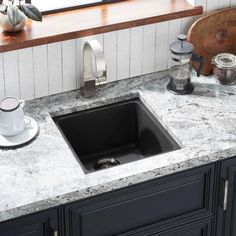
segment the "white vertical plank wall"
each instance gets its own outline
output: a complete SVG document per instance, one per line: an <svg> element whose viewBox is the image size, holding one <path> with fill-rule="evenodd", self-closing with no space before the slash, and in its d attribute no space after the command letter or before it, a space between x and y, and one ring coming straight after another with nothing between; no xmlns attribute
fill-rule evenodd
<svg viewBox="0 0 236 236"><path fill-rule="evenodd" d="M18 56L18 52L16 51L11 51L3 54L4 68L5 86L5 92L7 96L11 96L20 97L19 78L19 71Z"/></svg>
<svg viewBox="0 0 236 236"><path fill-rule="evenodd" d="M231 0L231 7L235 7L236 5L236 0Z"/></svg>
<svg viewBox="0 0 236 236"><path fill-rule="evenodd" d="M142 64L142 73L144 74L151 73L155 71L156 57L155 58L156 44L156 24L153 24L143 27L143 46L142 51L143 49Z"/></svg>
<svg viewBox="0 0 236 236"><path fill-rule="evenodd" d="M130 77L130 30L128 29L123 29L125 30L121 30L117 31L117 80L125 79Z"/></svg>
<svg viewBox="0 0 236 236"><path fill-rule="evenodd" d="M143 50L143 30L144 26L140 26L140 27L131 28L130 31L130 75L131 77L140 75L141 73L142 75Z"/></svg>
<svg viewBox="0 0 236 236"><path fill-rule="evenodd" d="M187 0L187 2L188 2L192 5L194 6L195 5L195 1L193 0Z"/></svg>
<svg viewBox="0 0 236 236"><path fill-rule="evenodd" d="M3 58L3 54L0 54L0 99L4 97L5 95L5 86L4 75L4 71Z"/></svg>
<svg viewBox="0 0 236 236"><path fill-rule="evenodd" d="M86 40L96 39L102 44L107 65L107 71L108 81L110 82L157 71L166 69L170 66L169 51L169 43L175 40L179 33L186 33L196 17L189 17L180 19L127 29L71 40L19 50L2 53L0 55L0 99L6 96L15 96L27 100L75 89L83 86L81 78L83 65L83 45ZM236 5L236 0L188 0L194 5L202 5L206 13L214 10Z"/></svg>
<svg viewBox="0 0 236 236"><path fill-rule="evenodd" d="M62 44L62 49L63 57L62 61L63 81L63 91L68 91L77 88L77 72L76 67L77 63L76 48L76 40L72 40L63 41Z"/></svg>
<svg viewBox="0 0 236 236"><path fill-rule="evenodd" d="M85 38L80 38L76 39L76 51L77 61L76 70L77 78L76 76L77 81L76 82L77 86L75 87L79 88L83 86L81 76L82 78L82 73L83 73L82 69L83 65L82 66L83 62L83 57L82 59L83 53L83 44L85 40L83 39Z"/></svg>
<svg viewBox="0 0 236 236"><path fill-rule="evenodd" d="M49 93L49 89L48 84L49 86L48 79L48 54L47 45L43 45L41 46L33 47L33 58L34 78L34 82L35 98L36 98L48 95Z"/></svg>
<svg viewBox="0 0 236 236"><path fill-rule="evenodd" d="M199 5L203 6L205 12L210 12L214 10L221 9L225 8L232 7L236 6L236 0L186 0L189 2L194 6L199 6Z"/></svg>
<svg viewBox="0 0 236 236"><path fill-rule="evenodd" d="M193 23L194 21L194 17L185 17L187 18L182 18L181 21L181 33L183 34L187 34L187 33L189 29Z"/></svg>
<svg viewBox="0 0 236 236"><path fill-rule="evenodd" d="M214 10L218 9L219 4L218 6L219 3L218 0L215 0L211 1L213 0L208 0L207 3L206 8L206 12L210 12Z"/></svg>
<svg viewBox="0 0 236 236"><path fill-rule="evenodd" d="M33 52L32 48L25 48L27 49L22 49L18 51L19 65L19 69L20 85L20 89L21 99L27 100L32 99L35 97L34 84L34 79L33 60Z"/></svg>
<svg viewBox="0 0 236 236"><path fill-rule="evenodd" d="M115 32L111 32L104 34L104 56L106 61L107 67L107 78L109 82L115 81L116 80L117 72L117 31L113 31Z"/></svg>
<svg viewBox="0 0 236 236"><path fill-rule="evenodd" d="M231 0L218 0L218 8L226 8L230 7L231 3Z"/></svg>
<svg viewBox="0 0 236 236"><path fill-rule="evenodd" d="M62 92L63 88L63 79L62 74L63 76L62 69L62 45L59 41L59 43L56 43L48 44L48 70L49 90L49 94L54 94Z"/></svg>
<svg viewBox="0 0 236 236"><path fill-rule="evenodd" d="M167 20L166 22L162 22L158 24L156 24L156 68L155 66L156 71L159 71L167 69L168 65L168 59L169 53L168 55L169 47L168 41L169 33L169 23Z"/></svg>

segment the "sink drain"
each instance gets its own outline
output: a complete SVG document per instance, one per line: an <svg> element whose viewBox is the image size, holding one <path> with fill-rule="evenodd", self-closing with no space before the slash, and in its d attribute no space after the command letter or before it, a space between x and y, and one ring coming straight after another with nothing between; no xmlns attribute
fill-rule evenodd
<svg viewBox="0 0 236 236"><path fill-rule="evenodd" d="M95 164L95 169L97 170L104 169L117 165L121 164L120 163L117 159L113 158L105 158L98 160Z"/></svg>

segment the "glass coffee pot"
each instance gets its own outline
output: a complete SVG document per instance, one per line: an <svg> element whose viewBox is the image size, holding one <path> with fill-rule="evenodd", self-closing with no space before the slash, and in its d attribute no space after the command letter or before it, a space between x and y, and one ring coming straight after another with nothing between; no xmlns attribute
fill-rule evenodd
<svg viewBox="0 0 236 236"><path fill-rule="evenodd" d="M179 95L187 94L191 93L194 89L194 88L191 82L191 63L192 61L196 61L199 63L199 67L197 69L197 76L201 75L200 74L201 69L203 65L203 57L197 55L193 53L194 49L194 46L190 43L186 41L187 37L186 35L181 34L177 37L179 41L176 41L170 44L169 48L171 53L171 67L169 72L170 80L170 81L167 86L167 89L171 92L175 94L181 94Z"/></svg>

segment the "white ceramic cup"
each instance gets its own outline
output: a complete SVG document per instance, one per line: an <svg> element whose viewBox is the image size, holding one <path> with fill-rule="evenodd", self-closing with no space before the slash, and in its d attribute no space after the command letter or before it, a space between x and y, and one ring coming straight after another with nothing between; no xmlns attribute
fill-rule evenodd
<svg viewBox="0 0 236 236"><path fill-rule="evenodd" d="M24 130L26 125L29 124L30 120L29 119L25 117L23 109L25 102L14 97L6 97L0 101L0 135L7 136L14 136L19 134Z"/></svg>

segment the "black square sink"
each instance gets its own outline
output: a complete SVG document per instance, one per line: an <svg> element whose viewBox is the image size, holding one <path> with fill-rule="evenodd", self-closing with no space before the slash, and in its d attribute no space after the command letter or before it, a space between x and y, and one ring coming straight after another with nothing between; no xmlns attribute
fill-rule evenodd
<svg viewBox="0 0 236 236"><path fill-rule="evenodd" d="M85 172L89 172L110 167L119 164L127 163L155 155L180 149L180 147L138 98L127 101L121 102L97 108L91 109L56 117L53 118L63 135L80 161L83 165Z"/></svg>

